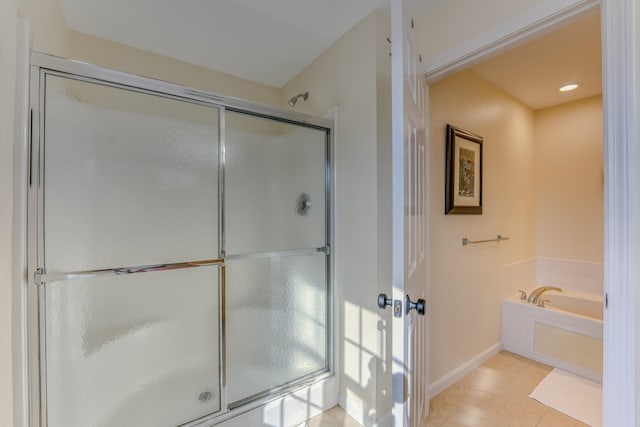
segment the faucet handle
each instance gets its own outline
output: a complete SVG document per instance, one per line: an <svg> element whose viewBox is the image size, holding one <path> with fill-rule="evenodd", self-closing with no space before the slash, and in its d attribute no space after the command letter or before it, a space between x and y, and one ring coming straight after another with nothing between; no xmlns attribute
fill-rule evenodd
<svg viewBox="0 0 640 427"><path fill-rule="evenodd" d="M537 303L538 306L542 308L546 307L545 306L545 302L546 303L551 301L547 299L540 298Z"/></svg>
<svg viewBox="0 0 640 427"><path fill-rule="evenodd" d="M522 300L526 300L527 296L526 292L522 290L518 290L519 293L520 291L520 299Z"/></svg>

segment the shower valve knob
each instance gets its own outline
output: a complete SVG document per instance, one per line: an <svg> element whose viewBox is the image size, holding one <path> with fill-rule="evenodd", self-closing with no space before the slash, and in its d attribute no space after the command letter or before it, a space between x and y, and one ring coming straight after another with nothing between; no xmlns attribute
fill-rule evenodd
<svg viewBox="0 0 640 427"><path fill-rule="evenodd" d="M305 193L301 193L296 203L296 210L298 214L302 216L306 216L311 207L311 200L309 195Z"/></svg>
<svg viewBox="0 0 640 427"><path fill-rule="evenodd" d="M383 293L382 293L378 295L378 304L379 308L385 309L387 306L391 306L392 304L392 299L387 297L387 295Z"/></svg>

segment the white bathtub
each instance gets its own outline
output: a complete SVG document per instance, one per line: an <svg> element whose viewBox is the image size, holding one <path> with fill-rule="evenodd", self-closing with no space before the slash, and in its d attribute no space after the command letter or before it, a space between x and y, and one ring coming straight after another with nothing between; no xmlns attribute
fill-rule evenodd
<svg viewBox="0 0 640 427"><path fill-rule="evenodd" d="M602 382L602 364L603 310L602 298L598 296L566 293L546 292L543 297L549 301L544 308L526 302L515 296L503 300L502 309L502 337L504 349L554 367L557 367L595 381Z"/></svg>

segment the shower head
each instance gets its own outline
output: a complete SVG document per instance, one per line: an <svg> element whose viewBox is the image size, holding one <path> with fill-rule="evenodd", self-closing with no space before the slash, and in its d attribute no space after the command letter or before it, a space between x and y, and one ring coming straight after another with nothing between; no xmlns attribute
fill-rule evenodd
<svg viewBox="0 0 640 427"><path fill-rule="evenodd" d="M309 96L309 92L307 91L303 93L301 93L291 98L288 102L288 103L292 108L297 103L298 99L298 98L302 97L305 102L307 100Z"/></svg>

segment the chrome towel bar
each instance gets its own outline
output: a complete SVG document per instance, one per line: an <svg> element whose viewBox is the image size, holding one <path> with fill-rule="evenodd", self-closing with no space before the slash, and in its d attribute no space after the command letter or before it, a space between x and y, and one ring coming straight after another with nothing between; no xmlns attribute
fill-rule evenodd
<svg viewBox="0 0 640 427"><path fill-rule="evenodd" d="M511 239L509 237L505 237L499 234L494 239L478 240L474 241L470 240L467 238L463 238L462 241L462 245L475 244L490 242L498 242L503 240L507 240Z"/></svg>

